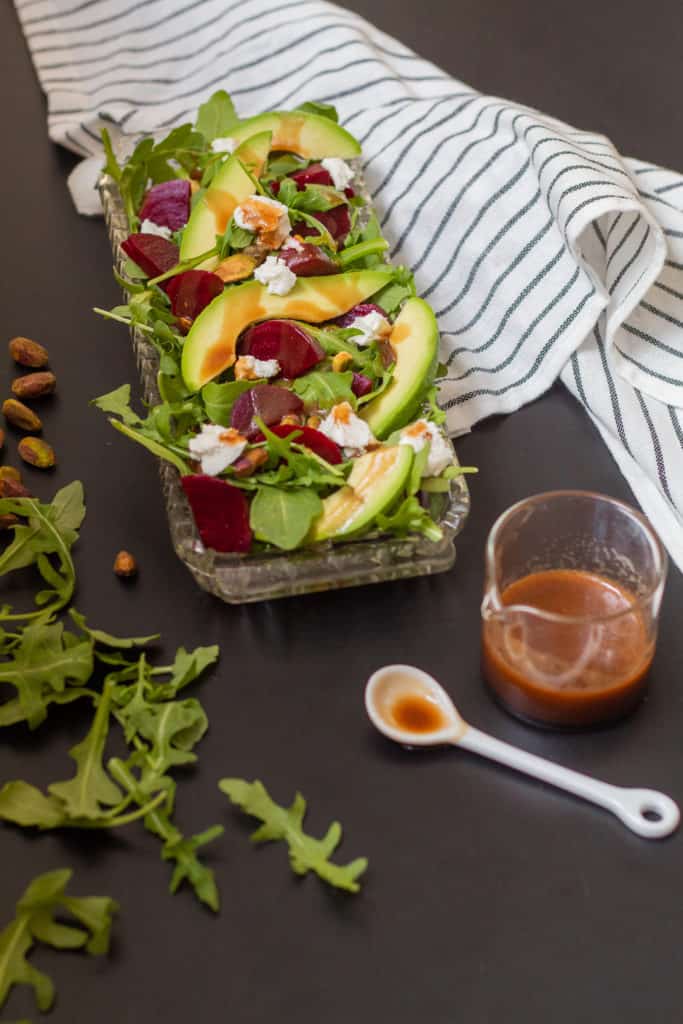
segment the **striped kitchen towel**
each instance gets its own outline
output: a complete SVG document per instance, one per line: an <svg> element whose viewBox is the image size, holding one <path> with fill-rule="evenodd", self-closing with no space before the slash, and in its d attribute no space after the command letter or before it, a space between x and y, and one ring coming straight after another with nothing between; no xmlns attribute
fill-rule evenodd
<svg viewBox="0 0 683 1024"><path fill-rule="evenodd" d="M559 377L590 415L636 495L681 569L683 558L683 176L621 156L606 137L574 129L535 110L474 92L348 10L317 0L15 0L48 105L50 138L91 159L78 167L70 183L79 209L93 209L92 170L100 164L99 128L130 135L184 122L217 87L228 89L244 116L313 99L336 104L342 121L362 142L366 178L395 259L413 268L419 291L438 312L448 373L444 394L451 434L464 433L485 416L512 411L540 395Z"/></svg>

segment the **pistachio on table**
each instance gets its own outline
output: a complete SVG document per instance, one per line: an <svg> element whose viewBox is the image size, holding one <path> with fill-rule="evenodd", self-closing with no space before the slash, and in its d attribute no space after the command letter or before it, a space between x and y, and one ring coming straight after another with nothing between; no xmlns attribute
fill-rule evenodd
<svg viewBox="0 0 683 1024"><path fill-rule="evenodd" d="M46 348L37 342L25 337L19 336L10 340L9 345L10 356L19 364L27 367L38 368L44 367L48 363L49 359L48 353Z"/></svg>
<svg viewBox="0 0 683 1024"><path fill-rule="evenodd" d="M26 431L33 432L42 430L42 422L38 416L28 407L16 399L6 399L2 406L2 412L8 422L14 426Z"/></svg>
<svg viewBox="0 0 683 1024"><path fill-rule="evenodd" d="M14 395L20 399L35 399L54 393L56 386L56 376L50 371L44 371L27 374L21 377L17 378L12 382L11 389Z"/></svg>
<svg viewBox="0 0 683 1024"><path fill-rule="evenodd" d="M0 498L13 498L32 497L30 492L19 480L6 477L0 481Z"/></svg>
<svg viewBox="0 0 683 1024"><path fill-rule="evenodd" d="M0 467L0 485L4 480L11 479L21 484L21 473L16 467L5 465Z"/></svg>
<svg viewBox="0 0 683 1024"><path fill-rule="evenodd" d="M7 513L9 514L0 515L0 531L8 529L13 526L19 523L19 519L16 515L12 513Z"/></svg>
<svg viewBox="0 0 683 1024"><path fill-rule="evenodd" d="M133 555L125 550L120 550L116 556L113 567L113 570L116 575L122 577L129 577L134 576L137 572L137 562Z"/></svg>
<svg viewBox="0 0 683 1024"><path fill-rule="evenodd" d="M19 442L18 451L21 458L26 462L34 467L44 469L53 467L56 462L56 456L53 448L45 441L36 437L25 437Z"/></svg>

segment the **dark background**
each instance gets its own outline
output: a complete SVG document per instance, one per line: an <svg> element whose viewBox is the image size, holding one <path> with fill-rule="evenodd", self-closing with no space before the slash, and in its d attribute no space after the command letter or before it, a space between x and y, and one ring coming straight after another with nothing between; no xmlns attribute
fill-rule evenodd
<svg viewBox="0 0 683 1024"><path fill-rule="evenodd" d="M441 678L470 721L504 739L616 783L660 787L682 802L681 574L671 571L650 697L632 719L608 730L572 735L545 734L517 723L492 704L478 677L478 630L484 539L496 515L521 496L556 487L590 488L633 499L585 414L560 388L510 418L490 421L457 443L462 461L482 467L472 485L473 509L453 570L444 576L240 608L228 607L200 592L171 551L154 461L118 436L86 400L137 376L126 332L97 321L89 307L118 302L103 225L75 215L63 180L73 160L47 141L44 103L10 3L0 4L0 94L3 98L0 309L3 336L24 334L48 345L59 381L58 396L45 409L45 436L56 445L60 466L49 476L27 471L28 484L43 498L74 477L84 480L89 512L78 549L78 604L92 623L121 634L162 631L167 653L183 644L221 643L221 663L198 690L212 723L198 765L179 785L178 821L188 833L222 821L227 833L210 851L224 900L217 919L197 904L189 890L168 896L169 867L159 861L159 843L136 824L112 837L82 834L34 836L3 828L0 921L10 920L15 900L33 875L66 864L75 868L75 893L113 895L122 906L109 959L40 951L34 960L57 980L56 1024L212 1022L306 1024L389 1021L398 1024L540 1024L680 1022L683 993L683 833L659 844L639 840L609 815L463 754L417 756L394 749L370 731L361 701L364 680L382 662L414 662ZM525 102L582 127L607 132L623 152L682 169L680 0L550 3L534 0L433 0L425 5L359 0L349 5L471 85ZM362 895L344 899L313 878L295 879L280 845L251 850L245 825L215 788L223 775L261 777L283 803L299 788L310 801L309 829L320 833L334 816L344 823L343 860L365 853L371 863ZM2 735L0 776L44 784L71 774L66 750L83 735L86 720L68 708L32 736L17 728ZM134 551L142 567L137 583L121 583L110 569L120 547ZM14 992L3 1019L35 1015L31 994ZM14 368L0 356L5 394ZM13 436L5 460L17 462Z"/></svg>

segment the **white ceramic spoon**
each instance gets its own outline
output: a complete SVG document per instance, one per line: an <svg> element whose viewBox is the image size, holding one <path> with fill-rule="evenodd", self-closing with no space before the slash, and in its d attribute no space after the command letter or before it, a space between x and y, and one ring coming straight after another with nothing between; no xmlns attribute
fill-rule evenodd
<svg viewBox="0 0 683 1024"><path fill-rule="evenodd" d="M645 838L659 838L670 834L679 826L680 810L671 798L655 790L617 787L563 767L496 739L468 725L459 714L448 695L433 677L417 668L406 665L389 665L379 670L370 677L365 690L365 704L369 717L377 729L390 739L411 747L451 744L481 755L595 803L613 813L632 831ZM399 725L394 717L401 703L412 696L428 701L427 712L431 709L435 727L429 731L413 731Z"/></svg>

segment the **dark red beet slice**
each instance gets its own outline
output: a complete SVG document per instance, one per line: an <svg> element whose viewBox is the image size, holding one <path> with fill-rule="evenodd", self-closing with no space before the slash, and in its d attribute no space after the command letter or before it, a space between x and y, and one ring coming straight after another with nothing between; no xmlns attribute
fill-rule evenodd
<svg viewBox="0 0 683 1024"><path fill-rule="evenodd" d="M341 450L338 445L321 432L309 427L299 427L288 424L277 424L270 427L273 433L282 438L287 437L295 431L300 432L300 436L296 437L296 442L307 447L316 454L331 464L339 464L342 460ZM259 432L253 439L255 443L264 440L264 435Z"/></svg>
<svg viewBox="0 0 683 1024"><path fill-rule="evenodd" d="M126 254L133 260L148 277L152 278L161 275L177 264L179 260L179 248L173 243L157 235L145 233L131 234L120 246Z"/></svg>
<svg viewBox="0 0 683 1024"><path fill-rule="evenodd" d="M339 273L340 269L337 263L318 246L308 243L300 243L300 248L287 247L280 250L278 256L286 263L289 268L297 277L320 276Z"/></svg>
<svg viewBox="0 0 683 1024"><path fill-rule="evenodd" d="M298 184L299 190L303 190L307 184L313 184L330 186L334 185L333 179L328 171L319 163L313 163L306 168L287 175Z"/></svg>
<svg viewBox="0 0 683 1024"><path fill-rule="evenodd" d="M202 270L193 269L177 275L169 280L166 285L166 290L171 302L171 310L175 316L193 319L219 294L223 291L223 281L215 274Z"/></svg>
<svg viewBox="0 0 683 1024"><path fill-rule="evenodd" d="M373 384L372 380L363 374L354 372L351 387L354 394L358 397L362 397L370 393L373 389Z"/></svg>
<svg viewBox="0 0 683 1024"><path fill-rule="evenodd" d="M336 241L342 242L350 231L351 223L349 212L349 207L344 203L332 209L312 214L313 217L322 223ZM316 229L306 222L296 222L292 228L292 233L306 237L316 234Z"/></svg>
<svg viewBox="0 0 683 1024"><path fill-rule="evenodd" d="M202 541L205 546L219 552L245 552L250 549L252 534L249 524L249 506L243 492L229 483L212 476L199 474L183 476L181 482L191 508Z"/></svg>
<svg viewBox="0 0 683 1024"><path fill-rule="evenodd" d="M149 219L158 225L165 226L175 232L186 224L189 218L191 189L189 179L174 179L153 186L147 194L139 214L140 220Z"/></svg>
<svg viewBox="0 0 683 1024"><path fill-rule="evenodd" d="M260 360L277 359L280 364L283 376L292 379L300 376L318 364L324 357L324 352L320 345L302 329L288 321L275 319L260 323L249 328L243 335L240 344L240 353L252 356Z"/></svg>
<svg viewBox="0 0 683 1024"><path fill-rule="evenodd" d="M251 440L260 432L256 421L258 417L268 426L279 422L287 414L299 412L303 407L303 402L297 395L285 388L265 384L257 385L240 395L234 404L231 415L231 426Z"/></svg>
<svg viewBox="0 0 683 1024"><path fill-rule="evenodd" d="M357 317L361 317L375 311L386 318L386 313L379 305L372 303L360 303L347 312L333 321L337 325L343 327L349 327Z"/></svg>

